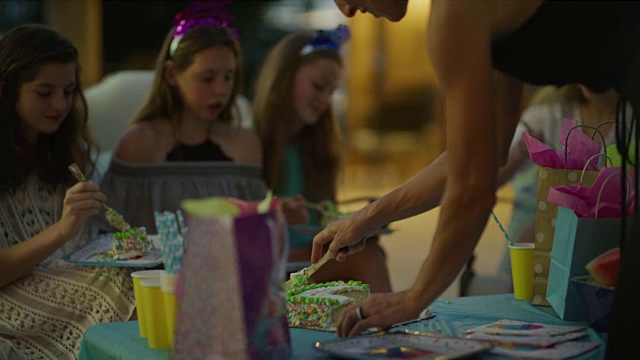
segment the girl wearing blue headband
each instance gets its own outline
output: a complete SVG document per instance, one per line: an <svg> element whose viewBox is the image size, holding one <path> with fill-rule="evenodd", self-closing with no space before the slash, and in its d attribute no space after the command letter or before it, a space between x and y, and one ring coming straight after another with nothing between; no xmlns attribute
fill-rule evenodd
<svg viewBox="0 0 640 360"><path fill-rule="evenodd" d="M342 61L338 50L349 37L347 26L341 26L334 30L314 33L297 33L285 37L271 50L263 64L257 80L253 111L254 122L263 145L265 178L268 186L281 196L302 196L297 198L304 207L304 202L319 203L325 201L336 202L336 197L341 154L339 129L334 117L332 105L332 95L342 77ZM373 292L391 291L384 254L376 238L372 236L362 252L343 263L330 262L313 275L313 282L323 282L337 280L358 280L370 285ZM313 234L301 233L299 228L290 231L291 253L288 261L306 261L310 258ZM321 214L311 209L309 225L319 225Z"/></svg>

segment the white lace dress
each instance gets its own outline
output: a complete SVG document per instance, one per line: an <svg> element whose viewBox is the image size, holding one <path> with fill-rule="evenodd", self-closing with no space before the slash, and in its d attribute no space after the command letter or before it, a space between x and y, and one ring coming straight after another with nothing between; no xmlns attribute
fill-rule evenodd
<svg viewBox="0 0 640 360"><path fill-rule="evenodd" d="M59 259L87 241L89 233L86 227L78 236L68 242L28 275L21 279L0 289L0 359L76 359L84 332L90 327L97 323L125 321L131 317L135 304L129 268L73 266ZM0 196L0 247L5 248L32 237L53 224L60 218L64 196L64 188L47 185L32 177L16 190Z"/></svg>

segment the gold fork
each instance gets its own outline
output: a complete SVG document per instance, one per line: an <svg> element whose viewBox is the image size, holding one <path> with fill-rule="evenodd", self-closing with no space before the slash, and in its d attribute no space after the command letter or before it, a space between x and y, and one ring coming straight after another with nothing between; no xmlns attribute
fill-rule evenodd
<svg viewBox="0 0 640 360"><path fill-rule="evenodd" d="M117 229L124 232L128 230L132 227L127 223L122 215L104 203L102 203L105 212L105 216L110 224ZM77 180L81 182L88 181L84 175L76 163L72 163L68 168Z"/></svg>

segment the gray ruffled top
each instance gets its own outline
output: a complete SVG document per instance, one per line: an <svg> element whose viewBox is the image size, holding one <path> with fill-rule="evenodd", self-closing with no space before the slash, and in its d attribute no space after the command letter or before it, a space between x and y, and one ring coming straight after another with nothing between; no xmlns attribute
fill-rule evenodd
<svg viewBox="0 0 640 360"><path fill-rule="evenodd" d="M122 214L132 227L144 226L151 235L157 233L153 211L179 210L182 199L201 198L217 196L232 197L247 201L261 200L266 196L267 187L263 179L262 166L241 164L229 162L168 162L160 164L143 164L123 162L113 158L107 171L100 182L100 188L107 197L107 204Z"/></svg>

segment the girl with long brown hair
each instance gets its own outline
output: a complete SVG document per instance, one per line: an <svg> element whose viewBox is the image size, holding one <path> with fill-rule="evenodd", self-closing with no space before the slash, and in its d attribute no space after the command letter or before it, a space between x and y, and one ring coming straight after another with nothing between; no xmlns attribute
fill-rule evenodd
<svg viewBox="0 0 640 360"><path fill-rule="evenodd" d="M0 359L76 359L84 331L99 322L127 321L135 310L131 279L125 268L71 266L63 258L88 241L91 233L88 220L99 212L106 197L92 181L76 183L68 169L70 163L78 163L87 174L92 174L93 162L91 157L95 148L87 126L87 112L79 77L78 51L71 42L52 29L38 25L21 25L4 34L0 41L0 147L0 245Z"/></svg>
<svg viewBox="0 0 640 360"><path fill-rule="evenodd" d="M336 30L318 32L314 35L309 33L295 33L284 38L271 50L263 64L257 80L253 111L254 122L263 145L265 178L269 188L274 190L277 195L285 197L301 195L308 202L336 201L338 178L341 162L339 129L334 117L331 102L332 94L341 79L342 62L338 47L348 38L348 28L339 26ZM330 262L313 275L313 281L320 282L339 280L358 280L370 284L373 292L391 291L390 283L383 252L376 237L370 239L362 252L343 263ZM310 258L313 235L300 233L293 230L289 232L291 248L289 261L306 261ZM310 214L310 223L318 226L320 215L312 210Z"/></svg>
<svg viewBox="0 0 640 360"><path fill-rule="evenodd" d="M191 6L177 15L175 25L169 30L157 59L154 81L147 101L131 121L114 152L114 158L101 183L102 189L109 198L114 209L119 210L133 225L146 227L149 232L155 232L154 211L178 210L183 199L216 196L230 196L245 200L257 200L264 197L266 190L262 176L262 154L259 138L252 129L242 127L233 117L233 106L242 86L242 58L237 34L231 27L231 16L224 8L225 2L193 2Z"/></svg>

